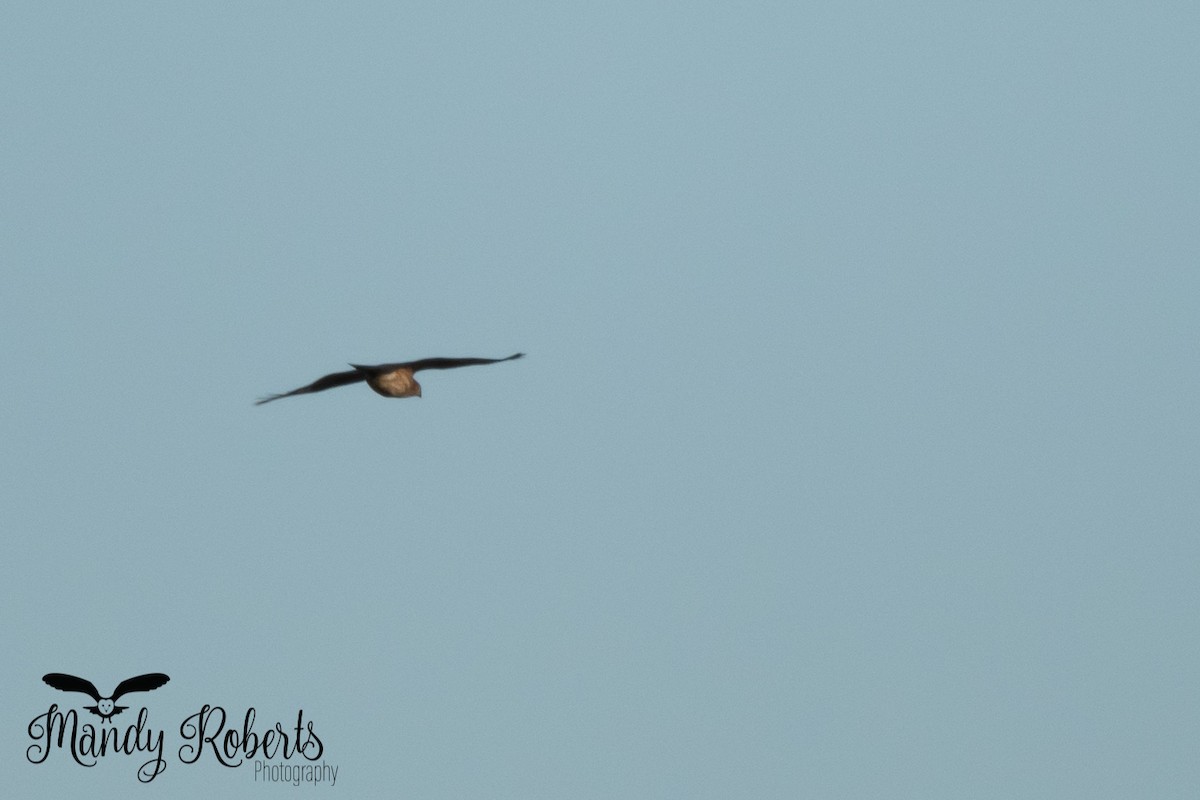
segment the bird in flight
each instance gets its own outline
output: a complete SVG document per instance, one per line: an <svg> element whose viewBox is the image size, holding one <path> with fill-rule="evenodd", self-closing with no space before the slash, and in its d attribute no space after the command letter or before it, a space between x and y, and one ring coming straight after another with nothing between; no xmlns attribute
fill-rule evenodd
<svg viewBox="0 0 1200 800"><path fill-rule="evenodd" d="M110 697L102 697L92 682L75 676L59 673L50 673L43 676L43 681L51 687L64 691L85 693L96 701L96 705L83 707L92 713L101 717L102 723L110 721L111 717L124 711L129 706L116 706L115 701L128 692L142 692L157 689L169 681L169 677L161 673L150 673L127 679L118 684Z"/></svg>
<svg viewBox="0 0 1200 800"><path fill-rule="evenodd" d="M352 370L334 373L324 376L305 386L283 393L269 395L256 401L256 405L291 396L321 391L336 387L364 381L376 392L385 397L401 398L421 395L421 388L413 373L427 369L445 369L476 365L485 365L522 358L525 353L517 353L505 358L494 359L480 358L453 358L435 357L408 362L377 365L361 365L351 364Z"/></svg>

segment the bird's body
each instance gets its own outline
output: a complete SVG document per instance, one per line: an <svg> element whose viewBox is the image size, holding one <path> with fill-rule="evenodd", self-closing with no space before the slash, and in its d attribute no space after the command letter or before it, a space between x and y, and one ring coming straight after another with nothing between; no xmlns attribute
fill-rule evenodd
<svg viewBox="0 0 1200 800"><path fill-rule="evenodd" d="M334 373L322 377L310 384L284 393L270 395L257 401L258 405L275 400L296 395L310 393L359 382L365 382L377 393L388 398L420 397L423 392L413 373L425 369L446 369L467 366L497 363L522 358L524 353L518 353L499 359L475 358L429 358L415 361L377 365L352 365L352 370Z"/></svg>
<svg viewBox="0 0 1200 800"><path fill-rule="evenodd" d="M366 383L377 393L385 397L400 398L414 396L421 396L421 387L415 378L411 368L402 367L375 369L354 365L356 369L367 372Z"/></svg>

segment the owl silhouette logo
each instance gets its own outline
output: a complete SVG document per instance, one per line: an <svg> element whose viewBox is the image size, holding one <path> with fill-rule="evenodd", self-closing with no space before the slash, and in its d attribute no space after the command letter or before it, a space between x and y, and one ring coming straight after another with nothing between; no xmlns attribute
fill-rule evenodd
<svg viewBox="0 0 1200 800"><path fill-rule="evenodd" d="M59 673L50 673L43 676L43 681L50 686L61 691L85 693L96 701L96 705L83 707L93 714L101 717L102 724L108 722L114 717L129 707L116 705L116 701L126 693L151 691L160 687L169 681L169 676L161 673L152 673L140 675L120 682L109 697L103 697L90 681L71 675Z"/></svg>

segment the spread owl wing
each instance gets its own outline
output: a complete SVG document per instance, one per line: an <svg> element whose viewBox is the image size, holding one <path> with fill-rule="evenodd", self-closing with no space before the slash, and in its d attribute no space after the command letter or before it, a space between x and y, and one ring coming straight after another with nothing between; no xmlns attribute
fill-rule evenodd
<svg viewBox="0 0 1200 800"><path fill-rule="evenodd" d="M98 702L102 699L97 689L90 681L71 675L59 673L50 673L43 676L43 681L50 686L62 691L77 692L85 693Z"/></svg>
<svg viewBox="0 0 1200 800"><path fill-rule="evenodd" d="M308 385L283 393L269 395L256 401L256 406L275 400L296 395L321 391L336 387L358 382L366 379L367 374L356 369L348 371L333 373L322 377Z"/></svg>
<svg viewBox="0 0 1200 800"><path fill-rule="evenodd" d="M124 694L130 692L142 692L157 689L169 681L169 677L161 673L150 673L123 680L115 689L111 699L115 701Z"/></svg>
<svg viewBox="0 0 1200 800"><path fill-rule="evenodd" d="M522 358L525 353L517 353L508 357L496 359L480 358L450 358L440 357L430 358L388 366L395 368L405 367L415 372L426 369L445 369L476 365L483 365L497 363Z"/></svg>

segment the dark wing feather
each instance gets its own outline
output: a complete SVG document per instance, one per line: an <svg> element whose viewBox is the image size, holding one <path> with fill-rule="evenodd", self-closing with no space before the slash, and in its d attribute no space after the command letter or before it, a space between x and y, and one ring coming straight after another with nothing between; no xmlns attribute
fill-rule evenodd
<svg viewBox="0 0 1200 800"><path fill-rule="evenodd" d="M427 369L446 369L467 366L492 364L522 358L525 353L517 353L508 357L496 359L480 358L450 358L438 357L419 360L390 366L399 367L406 367L415 372Z"/></svg>
<svg viewBox="0 0 1200 800"><path fill-rule="evenodd" d="M52 687L62 691L77 692L85 693L98 702L102 699L97 689L90 681L71 675L59 673L50 673L43 676L43 681Z"/></svg>
<svg viewBox="0 0 1200 800"><path fill-rule="evenodd" d="M275 400L296 395L321 391L332 388L362 381L367 377L368 374L356 369L348 371L329 374L320 378L308 385L285 393L273 394L262 398L255 402L259 405Z"/></svg>
<svg viewBox="0 0 1200 800"><path fill-rule="evenodd" d="M149 673L124 680L117 686L112 695L114 701L128 692L142 692L157 689L169 681L169 677L161 673Z"/></svg>

